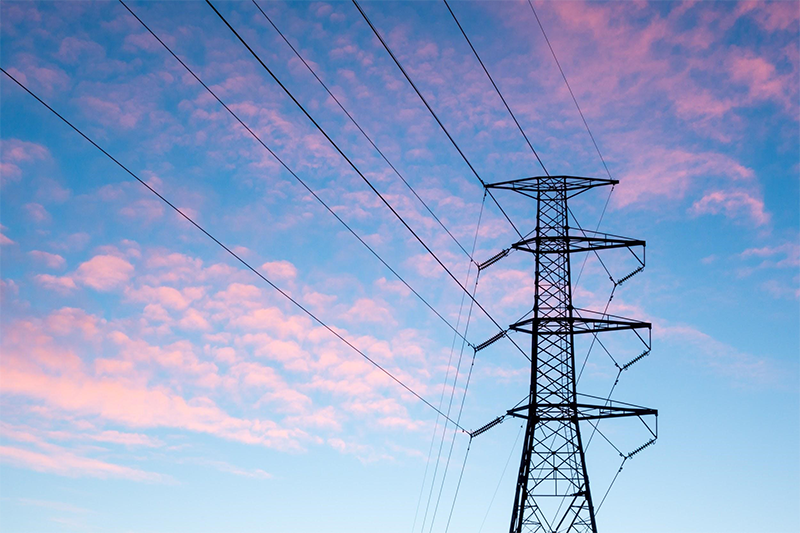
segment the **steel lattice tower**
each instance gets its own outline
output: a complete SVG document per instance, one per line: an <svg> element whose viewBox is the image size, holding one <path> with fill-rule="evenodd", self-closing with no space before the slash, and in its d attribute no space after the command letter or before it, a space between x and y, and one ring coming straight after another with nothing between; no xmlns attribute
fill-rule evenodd
<svg viewBox="0 0 800 533"><path fill-rule="evenodd" d="M531 334L531 373L529 394L523 403L506 414L527 420L510 529L511 533L534 532L538 533L597 532L594 504L590 487L580 425L580 421L658 414L655 410L603 399L603 404L579 401L580 394L576 391L575 335L627 329L647 331L647 349L637 360L648 353L650 324L575 308L572 302L571 273L571 256L575 253L639 246L644 251L644 241L569 227L568 199L594 187L617 184L616 180L561 176L544 176L490 184L487 188L512 190L536 201L536 227L531 237L514 243L511 248L532 253L535 260L535 289L534 307L530 318L511 325L508 330ZM485 263L482 268L506 255L507 250Z"/></svg>

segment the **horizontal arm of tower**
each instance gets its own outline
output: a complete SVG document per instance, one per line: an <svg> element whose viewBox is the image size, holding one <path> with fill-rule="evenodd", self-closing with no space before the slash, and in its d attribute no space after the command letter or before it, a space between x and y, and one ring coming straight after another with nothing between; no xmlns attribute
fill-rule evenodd
<svg viewBox="0 0 800 533"><path fill-rule="evenodd" d="M652 325L647 322L638 321L612 315L596 313L601 316L599 318L583 316L563 316L531 318L511 325L509 329L515 331L546 336L551 335L585 334L624 330L651 329Z"/></svg>
<svg viewBox="0 0 800 533"><path fill-rule="evenodd" d="M650 408L608 405L600 405L577 403L562 403L558 404L544 403L537 403L535 407L537 422L578 420L578 421L628 417L638 417L650 415L658 416L658 411ZM528 420L531 406L526 404L507 411L507 415Z"/></svg>
<svg viewBox="0 0 800 533"><path fill-rule="evenodd" d="M532 253L565 253L586 252L620 248L642 247L646 246L646 241L584 230L582 235L546 236L539 236L521 240L512 245L513 249L525 251Z"/></svg>
<svg viewBox="0 0 800 533"><path fill-rule="evenodd" d="M569 176L537 176L486 184L485 189L502 189L514 191L535 199L537 193L544 192L563 191L567 193L566 197L570 198L587 190L601 186L616 185L619 180Z"/></svg>

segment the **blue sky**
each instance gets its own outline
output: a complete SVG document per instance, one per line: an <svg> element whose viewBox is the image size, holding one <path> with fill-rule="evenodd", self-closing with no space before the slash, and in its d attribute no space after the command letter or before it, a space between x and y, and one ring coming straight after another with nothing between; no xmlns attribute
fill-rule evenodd
<svg viewBox="0 0 800 533"><path fill-rule="evenodd" d="M2 357L0 361L0 524L4 531L376 531L420 531L435 461L425 464L435 430L434 453L442 437L436 414L283 299L5 77L1 78ZM654 350L623 375L614 397L659 409L659 442L628 462L597 517L603 532L791 532L798 527L798 360L800 309L798 70L798 3L548 2L534 4L614 178L619 179L600 229L647 240L647 268L616 291L610 312L653 322ZM118 2L1 2L0 65L261 272L432 403L448 402L459 351L452 332L258 144ZM197 2L133 2L129 5L326 203L449 322L458 322L462 292L271 79L206 4ZM351 3L259 3L462 245L470 247L484 196L481 187ZM542 172L442 2L367 2L363 6L483 179L490 183ZM602 177L605 172L526 2L454 2L454 10L545 164L552 173ZM220 2L218 8L349 157L459 279L466 280L468 259L372 148L250 2ZM473 440L450 531L507 528L519 453L517 422L508 421ZM498 342L477 355L462 416L464 427L477 428L518 402L526 392L527 362L508 342ZM531 308L533 263L528 255L513 254L483 272L475 296L500 324L510 324ZM435 520L431 520L452 435L449 427L424 531L444 531L468 439L458 433ZM495 206L485 204L474 256L480 262L513 243L515 235ZM612 286L600 264L590 257L575 292L576 306L602 310ZM601 496L620 464L616 452L598 438L587 455L593 491ZM617 372L604 352L593 350L580 386L593 395L608 392ZM608 421L603 433L628 452L648 439L637 423ZM601 189L576 199L572 208L584 227L595 227L608 194ZM502 193L497 198L520 228L533 229L532 204ZM467 337L476 345L497 332L488 317L474 310ZM640 353L634 336L617 335L606 346L623 361ZM603 256L616 279L636 267L622 253ZM454 397L459 404L472 351L464 352Z"/></svg>

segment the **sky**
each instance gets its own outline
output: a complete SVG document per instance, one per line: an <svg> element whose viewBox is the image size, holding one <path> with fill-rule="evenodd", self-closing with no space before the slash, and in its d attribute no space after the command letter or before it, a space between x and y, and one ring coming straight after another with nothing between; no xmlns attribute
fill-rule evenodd
<svg viewBox="0 0 800 533"><path fill-rule="evenodd" d="M446 531L464 532L500 531L508 527L520 450L520 421L508 420L471 441L422 402L313 320L184 219L4 75L0 77L0 241L2 354L0 358L0 530L7 532L369 532ZM663 533L789 533L800 525L799 397L800 299L800 5L796 2L569 2L533 2L617 187L577 196L570 206L583 227L595 228L608 199L600 230L647 241L647 268L617 289L608 311L653 323L653 351L621 375L614 398L659 409L659 440L627 462L597 516L600 531ZM530 310L533 297L533 256L515 252L482 272L474 296L492 317L464 302L462 290L390 211L204 2L131 2L127 4L308 187L283 168L121 4L116 2L2 2L0 6L0 66L249 264L420 396L474 430L526 397L530 363L505 339L473 355L447 323L477 345ZM463 286L474 287L475 271L461 245L480 263L516 241L515 233L398 69L351 2L258 2L448 231L449 236L334 102L252 2L219 2L219 11ZM362 6L484 182L541 175L541 168L442 2L365 2ZM452 8L545 165L552 174L608 177L527 2L452 2ZM613 286L598 260L573 262L574 305L602 311ZM597 437L586 454L591 483L598 502L620 466L619 453ZM588 394L606 395L617 374L608 354L594 348L578 387ZM603 421L602 433L625 454L648 440L646 430L636 420ZM502 190L497 201L524 233L535 227L535 205ZM621 332L602 339L614 358L626 362L642 351L634 336ZM610 250L602 258L616 280L634 269L630 256ZM589 344L581 340L575 351L584 358Z"/></svg>

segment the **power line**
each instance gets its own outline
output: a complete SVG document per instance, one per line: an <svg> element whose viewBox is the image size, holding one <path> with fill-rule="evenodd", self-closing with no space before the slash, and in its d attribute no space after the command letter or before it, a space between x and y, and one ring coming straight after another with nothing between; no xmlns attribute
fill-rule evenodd
<svg viewBox="0 0 800 533"><path fill-rule="evenodd" d="M460 336L458 330L440 313L391 266L345 221L301 178L237 115L201 78L182 60L171 49L123 0L119 0L120 4L140 23L206 90L210 94L226 109L231 116L235 118L238 122L271 156L275 158L284 169L301 185L364 246L427 307L453 331ZM462 340L469 343L467 339L462 336Z"/></svg>
<svg viewBox="0 0 800 533"><path fill-rule="evenodd" d="M479 533L482 531L496 497L509 464L512 457L515 448L521 434L524 426L520 425L517 435L510 451L506 462L497 485L494 492L489 505L478 532Z"/></svg>
<svg viewBox="0 0 800 533"><path fill-rule="evenodd" d="M85 134L71 122L59 113L4 69L0 66L0 71L4 74L97 149L156 196L177 213L260 278L312 319L356 352L395 382L462 431L467 433L469 432L391 373L382 366L359 349L275 284L201 226L193 219L182 211L127 167Z"/></svg>
<svg viewBox="0 0 800 533"><path fill-rule="evenodd" d="M455 507L462 480L470 450L473 437L470 437L467 448L465 454L460 473L456 487L453 502L449 513L447 522L445 532L449 531L450 524Z"/></svg>
<svg viewBox="0 0 800 533"><path fill-rule="evenodd" d="M452 16L458 27L491 83L525 140L531 150L541 166L544 172L549 176L549 174L542 160L539 156L520 124L500 90L473 45L449 4L447 0L443 0L448 10Z"/></svg>
<svg viewBox="0 0 800 533"><path fill-rule="evenodd" d="M587 132L595 148L609 179L613 179L609 169L582 111L563 69L551 44L541 21L531 1L527 0L529 5L556 64L564 82L578 111ZM612 195L615 189L615 184L610 190L596 227L596 231L599 229L605 214ZM588 255L585 256L576 282L576 286L579 281L588 260Z"/></svg>
<svg viewBox="0 0 800 533"><path fill-rule="evenodd" d="M430 463L432 455L432 452L438 430L438 417L437 417L432 436L424 474L419 495L412 527L412 532L415 530ZM439 402L439 408L443 406L445 391L457 340L454 336L451 346L445 380L442 385L442 389ZM486 194L484 194L474 236L472 247L472 254L475 251L486 200ZM431 480L431 490L430 494L432 494L437 469L446 430L446 421L437 458L437 468L434 469L434 474ZM457 322L457 326L460 325L466 295L462 293ZM472 303L471 304L465 328L465 336L469 328L469 321L471 317ZM475 287L473 291L474 296L480 274L480 268L476 271ZM458 370L460 368L463 355L463 345L462 345L457 366ZM427 516L431 496L430 495L426 504L425 516ZM457 369L453 384L453 393L455 390L458 373ZM465 283L469 283L470 269L468 269L467 276ZM448 415L451 410L448 406ZM452 392L450 405L452 405ZM424 530L424 521L422 527ZM468 379L467 388L469 383Z"/></svg>
<svg viewBox="0 0 800 533"><path fill-rule="evenodd" d="M385 49L431 114L472 172L485 189L486 184L464 153L415 84L386 42L356 0L352 0L354 4ZM490 197L517 234L522 238L522 234L519 231L516 226L496 199L491 191L487 191Z"/></svg>
<svg viewBox="0 0 800 533"><path fill-rule="evenodd" d="M534 15L554 59L576 107L579 113L587 131L607 173L609 179L613 179L593 134L592 133L570 85L547 35L532 3L531 0L527 1Z"/></svg>
<svg viewBox="0 0 800 533"><path fill-rule="evenodd" d="M308 63L256 1L251 0L265 18L311 73L334 101L383 159L429 213L462 251L465 254L474 262L474 260L472 256L445 225L392 163L339 100L322 80L315 71Z"/></svg>
<svg viewBox="0 0 800 533"><path fill-rule="evenodd" d="M454 448L456 433L454 432L452 438L450 447L442 478L439 492L430 525L429 532L432 532L439 506L449 466ZM458 412L457 421L460 422L462 416L478 350L473 346L473 353L471 362L465 384L460 406ZM472 434L470 434L470 438L455 493L453 502L448 519L446 529L448 529L460 487L468 455L472 440ZM473 290L473 295L477 290L478 284L480 277L480 268L476 274L475 282ZM479 233L480 221L480 216L478 226L476 229L473 245L473 250L475 249ZM465 333L468 329L473 307L470 305ZM463 355L465 346L463 341L459 357L459 368ZM456 382L454 381L450 402L451 406L455 390ZM452 410L448 407L448 416ZM442 441L444 441L445 434L443 432Z"/></svg>
<svg viewBox="0 0 800 533"><path fill-rule="evenodd" d="M494 324L499 330L504 329L475 298L464 286L404 219L374 186L319 124L265 63L209 0L205 1L264 69L283 90L359 176L415 238L435 260L449 276L470 298L477 306ZM514 343L518 350L524 355L528 357L522 349Z"/></svg>

